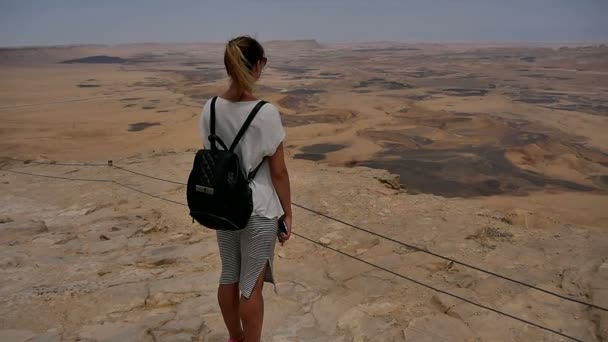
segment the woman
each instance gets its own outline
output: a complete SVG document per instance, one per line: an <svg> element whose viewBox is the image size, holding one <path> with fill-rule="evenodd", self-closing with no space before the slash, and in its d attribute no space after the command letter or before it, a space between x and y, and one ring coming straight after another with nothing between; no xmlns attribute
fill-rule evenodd
<svg viewBox="0 0 608 342"><path fill-rule="evenodd" d="M292 217L289 177L284 159L283 142L285 135L278 110L272 104L265 104L250 125L235 151L239 156L246 175L264 161L250 185L252 190L254 208L253 213L246 228L240 231L216 231L222 265L222 269L218 294L218 300L225 323L230 335L230 342L244 341L249 342L260 341L263 321L264 307L262 292L263 282L270 282L274 284L273 261L275 242L277 237L279 218L287 225L287 234L281 233L278 238L282 245L291 237ZM224 63L231 80L229 88L217 98L215 105L216 117L216 134L228 143L232 141L248 115L259 101L253 94L254 83L258 80L267 61L263 47L253 38L244 36L230 40L225 47ZM204 144L208 146L210 111L210 100L202 110L200 130Z"/></svg>

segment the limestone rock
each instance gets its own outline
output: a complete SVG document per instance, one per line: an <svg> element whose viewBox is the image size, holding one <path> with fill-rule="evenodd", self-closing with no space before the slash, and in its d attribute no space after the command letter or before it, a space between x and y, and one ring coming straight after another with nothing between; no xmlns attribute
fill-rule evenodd
<svg viewBox="0 0 608 342"><path fill-rule="evenodd" d="M594 304L604 307L608 307L608 262L604 262L598 269L597 272L593 278L591 284L591 294ZM593 309L592 312L592 318L596 326L596 334L604 341L608 341L608 312Z"/></svg>
<svg viewBox="0 0 608 342"><path fill-rule="evenodd" d="M127 248L138 249L143 248L149 241L147 238L143 237L132 237L128 239L127 244Z"/></svg>
<svg viewBox="0 0 608 342"><path fill-rule="evenodd" d="M141 317L138 321L143 323L147 327L151 329L157 328L170 321L174 318L176 314L173 307L160 307L162 308L157 308L146 311Z"/></svg>
<svg viewBox="0 0 608 342"><path fill-rule="evenodd" d="M273 342L288 341L296 341L300 340L304 341L316 341L312 338L318 330L315 325L316 325L315 319L311 313L307 313L302 316L293 316L289 318L283 318L283 322L273 334L272 340Z"/></svg>
<svg viewBox="0 0 608 342"><path fill-rule="evenodd" d="M89 215L93 213L102 209L108 208L112 206L112 203L108 202L97 205L96 205L90 208L85 211L84 215ZM119 205L121 201L122 202L125 200L121 200L119 203Z"/></svg>
<svg viewBox="0 0 608 342"><path fill-rule="evenodd" d="M570 268L564 270L562 274L562 278L560 286L570 296L577 298L585 298L588 294L588 286L587 282L589 278L585 276L584 271L579 268Z"/></svg>
<svg viewBox="0 0 608 342"><path fill-rule="evenodd" d="M42 334L36 336L26 341L29 342L59 342L61 341L61 337L60 333L58 329L54 328L49 330Z"/></svg>
<svg viewBox="0 0 608 342"><path fill-rule="evenodd" d="M163 342L192 342L194 338L193 334L189 333L179 333L177 334L172 334L160 336L160 337L156 339L156 341Z"/></svg>
<svg viewBox="0 0 608 342"><path fill-rule="evenodd" d="M217 279L204 274L193 274L193 275L176 278L164 279L150 283L150 295L147 301L147 304L155 306L160 306L179 303L186 298L194 297L206 289L211 289L217 287Z"/></svg>
<svg viewBox="0 0 608 342"><path fill-rule="evenodd" d="M396 190L400 190L401 189L401 185L400 176L398 175L387 173L387 174L380 176L376 177L376 179L387 186L388 188Z"/></svg>
<svg viewBox="0 0 608 342"><path fill-rule="evenodd" d="M364 296L359 293L348 291L334 291L323 296L313 304L311 312L318 322L317 323L321 331L328 335L334 335L336 332L338 318L343 318L344 313L355 306L359 303L364 300ZM342 324L348 324L344 319Z"/></svg>
<svg viewBox="0 0 608 342"><path fill-rule="evenodd" d="M152 336L151 336L145 326L131 323L117 322L115 323L109 323L85 326L78 333L78 338L81 340L95 342L119 342L130 341L153 342L154 340Z"/></svg>
<svg viewBox="0 0 608 342"><path fill-rule="evenodd" d="M112 273L112 270L109 268L104 268L99 270L98 269L97 274L100 276L104 276L104 275Z"/></svg>
<svg viewBox="0 0 608 342"><path fill-rule="evenodd" d="M466 319L475 315L476 308L453 297L444 294L436 293L431 299L431 303L443 314L459 319ZM462 297L477 301L478 299L474 292L469 289L463 288L454 288L451 292Z"/></svg>
<svg viewBox="0 0 608 342"><path fill-rule="evenodd" d="M217 311L217 301L213 298L205 296L201 296L188 299L177 306L177 312L173 320L162 326L159 330L182 332L188 332L195 333L204 328L204 321L203 316L208 313Z"/></svg>
<svg viewBox="0 0 608 342"><path fill-rule="evenodd" d="M69 238L64 235L60 235L54 236L55 235L47 236L43 235L32 240L32 243L39 245L51 246L52 245L61 244L67 242Z"/></svg>
<svg viewBox="0 0 608 342"><path fill-rule="evenodd" d="M360 310L368 315L373 316L385 316L389 315L398 308L395 304L387 302L378 302L376 303L362 304L358 305Z"/></svg>
<svg viewBox="0 0 608 342"><path fill-rule="evenodd" d="M426 342L445 341L477 341L478 338L472 330L460 320L443 314L433 314L417 318L412 320L403 332L406 341Z"/></svg>
<svg viewBox="0 0 608 342"><path fill-rule="evenodd" d="M159 266L173 264L182 261L197 262L212 254L217 247L214 246L210 243L198 243L185 246L176 245L146 248L136 261L137 264L146 266Z"/></svg>
<svg viewBox="0 0 608 342"><path fill-rule="evenodd" d="M16 267L20 266L23 262L25 257L25 255L21 253L4 253L6 254L0 256L0 268L7 268Z"/></svg>
<svg viewBox="0 0 608 342"><path fill-rule="evenodd" d="M147 249L142 253L137 261L138 264L144 264L156 266L171 264L175 263L177 259L177 254L178 246L164 246L162 247L156 247Z"/></svg>
<svg viewBox="0 0 608 342"><path fill-rule="evenodd" d="M0 217L0 224L9 223L14 221L13 219L7 216L3 216L5 217Z"/></svg>
<svg viewBox="0 0 608 342"><path fill-rule="evenodd" d="M337 326L342 330L348 331L351 336L353 336L353 341L359 342L377 340L395 340L395 335L400 333L395 321L392 317L376 317L368 315L358 306L350 309L339 318Z"/></svg>
<svg viewBox="0 0 608 342"><path fill-rule="evenodd" d="M27 330L5 329L2 330L0 330L0 341L23 342L27 341L37 335L31 331Z"/></svg>
<svg viewBox="0 0 608 342"><path fill-rule="evenodd" d="M357 308L349 309L345 314L341 316L338 322L338 328L346 330L352 330L356 328L359 324L359 322L363 319L365 315L362 311Z"/></svg>
<svg viewBox="0 0 608 342"><path fill-rule="evenodd" d="M93 242L85 243L82 247L85 252L92 254L102 254L111 252L123 249L127 244L127 238L123 236L119 236L110 240L98 240Z"/></svg>
<svg viewBox="0 0 608 342"><path fill-rule="evenodd" d="M217 245L214 239L211 241L207 240L205 241L191 244L186 246L180 245L178 255L180 259L186 260L189 262L199 263L203 259L217 252Z"/></svg>
<svg viewBox="0 0 608 342"><path fill-rule="evenodd" d="M102 311L109 313L114 312L120 312L132 310L132 309L144 306L148 295L148 290L145 283L134 283L130 284L125 284L109 287L98 292L99 304L98 304Z"/></svg>
<svg viewBox="0 0 608 342"><path fill-rule="evenodd" d="M155 224L149 223L141 229L141 233L145 234L149 234L155 232L165 231L168 230L168 227L164 225Z"/></svg>
<svg viewBox="0 0 608 342"><path fill-rule="evenodd" d="M41 220L32 220L24 222L14 221L9 221L1 225L0 226L0 232L15 233L25 235L32 235L41 233L48 232L48 228L45 222Z"/></svg>
<svg viewBox="0 0 608 342"><path fill-rule="evenodd" d="M321 295L318 290L311 287L303 283L300 283L291 281L289 282L283 282L278 284L277 286L280 290L279 294L285 297L295 301L304 305L308 304L309 305L313 303L321 297Z"/></svg>
<svg viewBox="0 0 608 342"><path fill-rule="evenodd" d="M342 236L339 231L333 231L325 235L319 239L319 242L324 245L328 245L332 243L334 241L339 241L343 240Z"/></svg>

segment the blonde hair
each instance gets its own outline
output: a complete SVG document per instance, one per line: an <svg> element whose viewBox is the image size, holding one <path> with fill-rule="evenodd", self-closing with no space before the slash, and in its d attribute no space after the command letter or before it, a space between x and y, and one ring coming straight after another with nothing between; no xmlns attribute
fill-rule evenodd
<svg viewBox="0 0 608 342"><path fill-rule="evenodd" d="M264 48L254 39L247 36L242 36L233 39L228 42L225 49L224 62L226 70L234 85L241 93L247 91L252 91L256 80L253 73L253 68L258 62L264 58Z"/></svg>

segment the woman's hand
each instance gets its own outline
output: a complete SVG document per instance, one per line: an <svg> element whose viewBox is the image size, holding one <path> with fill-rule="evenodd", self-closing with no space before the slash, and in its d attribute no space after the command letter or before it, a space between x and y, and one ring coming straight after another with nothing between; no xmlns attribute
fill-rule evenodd
<svg viewBox="0 0 608 342"><path fill-rule="evenodd" d="M279 233L279 241L282 247L286 241L290 238L292 230L292 217L290 216L284 216L282 220L286 226L287 228L287 234L283 233Z"/></svg>

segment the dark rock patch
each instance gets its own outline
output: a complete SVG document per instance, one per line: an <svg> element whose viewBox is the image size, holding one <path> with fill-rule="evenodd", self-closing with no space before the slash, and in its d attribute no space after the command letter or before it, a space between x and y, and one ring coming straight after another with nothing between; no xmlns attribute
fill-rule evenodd
<svg viewBox="0 0 608 342"><path fill-rule="evenodd" d="M384 82L383 85L384 89L392 90L405 89L409 89L413 88L413 86L399 82L391 81L386 81L388 82Z"/></svg>
<svg viewBox="0 0 608 342"><path fill-rule="evenodd" d="M572 78L568 77L558 76L554 76L542 74L525 74L521 76L532 78L536 78L550 80L572 80Z"/></svg>
<svg viewBox="0 0 608 342"><path fill-rule="evenodd" d="M313 89L300 88L296 89L290 90L286 92L287 94L296 95L312 95L322 93L326 93L326 91L325 90L317 89Z"/></svg>
<svg viewBox="0 0 608 342"><path fill-rule="evenodd" d="M331 76L329 77L334 76L342 76L342 74L341 73L325 72L320 72L319 75L322 76Z"/></svg>
<svg viewBox="0 0 608 342"><path fill-rule="evenodd" d="M138 87L159 87L166 88L172 83L169 81L156 78L148 78L144 80L146 81L139 81L134 83L133 86Z"/></svg>
<svg viewBox="0 0 608 342"><path fill-rule="evenodd" d="M347 121L357 116L356 112L350 112L349 115L323 114L307 115L297 115L299 114L291 115L282 115L282 121L285 126L289 127L293 127L306 125L318 123L342 123Z"/></svg>
<svg viewBox="0 0 608 342"><path fill-rule="evenodd" d="M405 98L416 101L420 101L425 100L431 97L431 95L429 94L425 94L423 95L406 95Z"/></svg>
<svg viewBox="0 0 608 342"><path fill-rule="evenodd" d="M98 55L96 56L92 56L76 59L66 60L59 63L64 64L75 64L79 63L90 64L123 64L129 61L123 58L103 55Z"/></svg>
<svg viewBox="0 0 608 342"><path fill-rule="evenodd" d="M524 56L526 57L521 57L520 60L531 63L536 61L536 57L530 56Z"/></svg>
<svg viewBox="0 0 608 342"><path fill-rule="evenodd" d="M423 145L428 145L434 143L434 140L424 137L419 136L416 136L412 137L412 140L418 144Z"/></svg>
<svg viewBox="0 0 608 342"><path fill-rule="evenodd" d="M181 65L186 66L193 66L198 67L202 65L213 65L216 63L205 61L190 61L188 62L184 62L180 63ZM206 67L201 67L201 69L208 68Z"/></svg>
<svg viewBox="0 0 608 342"><path fill-rule="evenodd" d="M557 104L550 106L541 106L546 108L570 111L582 112L600 116L608 116L608 105L589 103L580 103L578 104Z"/></svg>
<svg viewBox="0 0 608 342"><path fill-rule="evenodd" d="M354 88L364 88L376 86L388 90L410 89L414 87L413 86L406 84L400 82L390 81L380 78L373 78L366 81L362 81Z"/></svg>
<svg viewBox="0 0 608 342"><path fill-rule="evenodd" d="M479 230L474 234L468 236L464 239L470 240L474 240L484 247L493 249L497 248L495 242L511 242L513 238L513 234L499 229L494 227L486 227Z"/></svg>
<svg viewBox="0 0 608 342"><path fill-rule="evenodd" d="M416 78L424 78L440 76L444 76L450 74L450 72L438 71L433 70L426 68L420 68L415 71L411 71L405 72L405 76Z"/></svg>
<svg viewBox="0 0 608 342"><path fill-rule="evenodd" d="M543 105L541 107L561 110L582 112L600 116L608 116L608 103L599 95L581 95L556 92L542 92L522 89L521 91L512 93L509 94L515 101Z"/></svg>
<svg viewBox="0 0 608 342"><path fill-rule="evenodd" d="M320 161L326 158L325 157L323 154L322 154L300 153L299 154L295 154L294 157L296 159L301 159L315 161Z"/></svg>
<svg viewBox="0 0 608 342"><path fill-rule="evenodd" d="M463 88L446 88L442 90L445 94L453 96L469 97L470 96L485 96L489 91L485 89Z"/></svg>
<svg viewBox="0 0 608 342"><path fill-rule="evenodd" d="M594 180L599 186L604 187L608 187L608 175L600 175L595 177L594 176Z"/></svg>
<svg viewBox="0 0 608 342"><path fill-rule="evenodd" d="M299 111L306 110L311 110L314 106L308 104L313 97L318 94L325 93L327 92L325 90L317 89L298 88L286 92L287 95L278 101L278 104L282 107Z"/></svg>
<svg viewBox="0 0 608 342"><path fill-rule="evenodd" d="M308 73L319 70L318 69L301 67L295 66L271 66L270 68L274 69L280 72L285 72L289 74L304 74Z"/></svg>
<svg viewBox="0 0 608 342"><path fill-rule="evenodd" d="M422 49L411 47L391 47L387 48L364 48L354 49L351 51L356 52L389 52L410 51L419 51Z"/></svg>
<svg viewBox="0 0 608 342"><path fill-rule="evenodd" d="M181 75L187 80L190 85L202 84L207 83L214 82L225 78L225 70L222 68L208 68L198 69L196 70L184 70L172 71Z"/></svg>
<svg viewBox="0 0 608 342"><path fill-rule="evenodd" d="M278 101L278 103L281 107L296 110L300 110L307 101L307 98L304 96L287 95Z"/></svg>
<svg viewBox="0 0 608 342"><path fill-rule="evenodd" d="M532 104L551 104L559 102L559 97L548 95L546 95L530 93L526 95L522 93L514 101L527 103Z"/></svg>
<svg viewBox="0 0 608 342"><path fill-rule="evenodd" d="M470 197L506 194L519 195L548 186L552 186L575 191L593 191L591 187L568 181L546 177L540 174L523 170L510 163L504 156L505 150L482 147L476 147L448 150L414 150L394 144L388 144L386 150L378 155L376 159L363 162L359 165L386 170L394 174L398 174L406 189L419 193L428 193L448 197Z"/></svg>
<svg viewBox="0 0 608 342"><path fill-rule="evenodd" d="M313 145L307 146L301 148L302 152L303 152L307 154L324 154L333 152L338 151L345 148L346 147L345 145L337 144L317 144Z"/></svg>
<svg viewBox="0 0 608 342"><path fill-rule="evenodd" d="M139 122L137 123L129 124L129 126L128 131L133 132L141 131L145 129L154 126L158 126L162 124L158 122Z"/></svg>

